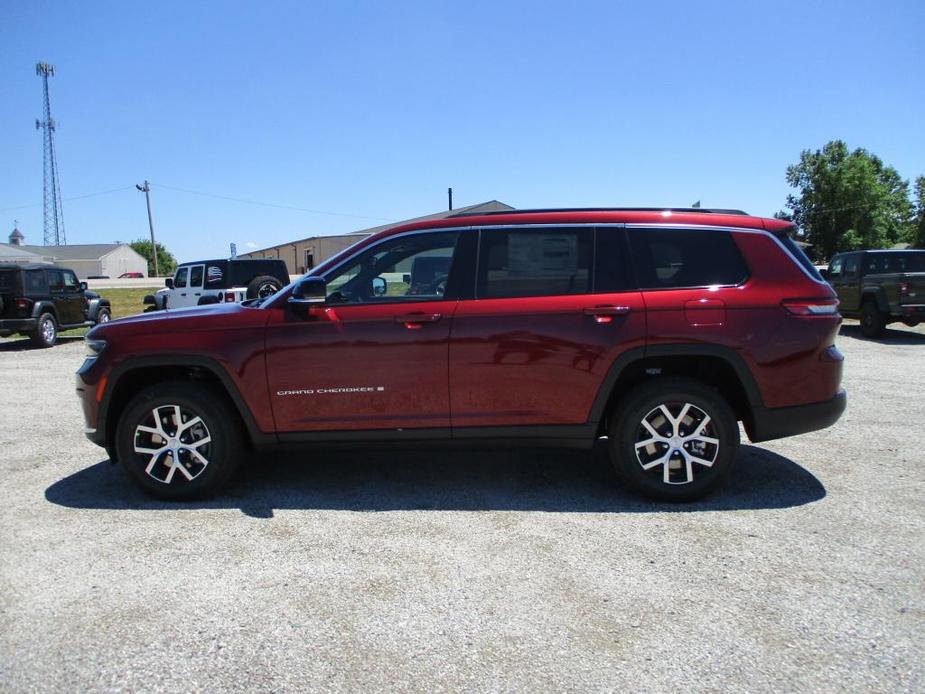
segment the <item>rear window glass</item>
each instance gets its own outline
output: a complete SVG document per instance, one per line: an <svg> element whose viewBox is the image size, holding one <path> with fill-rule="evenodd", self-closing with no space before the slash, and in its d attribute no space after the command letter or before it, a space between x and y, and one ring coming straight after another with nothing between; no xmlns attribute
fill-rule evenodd
<svg viewBox="0 0 925 694"><path fill-rule="evenodd" d="M548 296L591 293L591 260L593 241L592 230L585 228L539 228L535 229L487 230L481 233L477 294L481 298Z"/></svg>
<svg viewBox="0 0 925 694"><path fill-rule="evenodd" d="M739 284L749 277L747 267L734 241L728 232L711 230L669 229L628 229L634 267L640 288L649 289L693 287Z"/></svg>
<svg viewBox="0 0 925 694"><path fill-rule="evenodd" d="M783 243L786 248L802 267L815 279L819 281L823 281L822 277L812 262L805 253L800 245L785 232L775 233L776 238Z"/></svg>
<svg viewBox="0 0 925 694"><path fill-rule="evenodd" d="M2 270L0 273L0 289L11 291L15 289L16 270Z"/></svg>

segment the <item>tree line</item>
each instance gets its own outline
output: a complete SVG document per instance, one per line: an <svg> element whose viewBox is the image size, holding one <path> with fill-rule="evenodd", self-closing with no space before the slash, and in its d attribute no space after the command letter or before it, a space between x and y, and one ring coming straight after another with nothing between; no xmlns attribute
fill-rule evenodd
<svg viewBox="0 0 925 694"><path fill-rule="evenodd" d="M878 157L862 148L850 151L845 142L835 139L817 151L803 150L799 162L787 167L786 180L797 191L787 196L786 209L776 213L776 217L793 221L799 229L804 240L812 245L811 254L818 260L827 261L835 253L849 250L891 248L903 243L918 248L925 248L925 176L919 176L912 185Z"/></svg>

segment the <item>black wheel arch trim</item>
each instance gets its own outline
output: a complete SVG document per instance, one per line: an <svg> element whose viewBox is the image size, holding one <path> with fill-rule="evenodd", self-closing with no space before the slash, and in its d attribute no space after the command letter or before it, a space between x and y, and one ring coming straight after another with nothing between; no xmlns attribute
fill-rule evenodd
<svg viewBox="0 0 925 694"><path fill-rule="evenodd" d="M101 435L103 445L110 445L110 432L114 432L114 422L109 423L109 410L112 396L122 378L135 371L168 366L199 368L207 371L218 379L245 425L250 441L256 446L277 444L278 439L275 433L268 433L260 430L247 404L230 375L218 360L200 355L187 355L178 354L135 358L130 361L116 364L109 373L108 380L98 410L97 430Z"/></svg>
<svg viewBox="0 0 925 694"><path fill-rule="evenodd" d="M740 355L731 348L715 345L679 343L639 347L628 350L616 358L610 367L600 387L589 414L589 422L596 424L603 418L614 387L620 376L633 363L646 359L677 356L706 356L718 358L726 362L734 370L745 393L752 413L763 406L763 399L751 372Z"/></svg>

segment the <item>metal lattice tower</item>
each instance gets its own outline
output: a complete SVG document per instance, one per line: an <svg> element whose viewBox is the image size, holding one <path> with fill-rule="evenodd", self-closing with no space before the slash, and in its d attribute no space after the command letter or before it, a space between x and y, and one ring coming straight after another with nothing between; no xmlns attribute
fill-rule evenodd
<svg viewBox="0 0 925 694"><path fill-rule="evenodd" d="M36 64L36 74L43 79L43 120L35 119L36 129L43 129L44 150L43 167L44 245L65 245L66 241L57 165L54 140L55 124L51 114L48 80L49 76L55 76L55 67L49 63L41 62Z"/></svg>

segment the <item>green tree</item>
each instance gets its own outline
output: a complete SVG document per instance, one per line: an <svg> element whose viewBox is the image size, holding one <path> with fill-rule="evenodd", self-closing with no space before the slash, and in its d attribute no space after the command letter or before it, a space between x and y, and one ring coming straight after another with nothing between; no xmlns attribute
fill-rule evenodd
<svg viewBox="0 0 925 694"><path fill-rule="evenodd" d="M160 276L168 276L174 273L177 263L174 257L161 243L157 243L158 272ZM152 245L150 240L140 239L131 243L130 247L145 258L147 262L149 276L154 276Z"/></svg>
<svg viewBox="0 0 925 694"><path fill-rule="evenodd" d="M925 249L925 176L919 176L915 182L914 191L916 215L915 226L915 232L913 241L915 248Z"/></svg>
<svg viewBox="0 0 925 694"><path fill-rule="evenodd" d="M836 252L860 248L886 248L900 242L912 241L914 236L913 211L909 196L909 186L892 167L887 166L876 156L860 148L850 151L844 141L836 140L815 151L803 150L798 163L787 167L786 180L798 192L788 195L787 202L793 220L802 230L819 258L828 259Z"/></svg>

